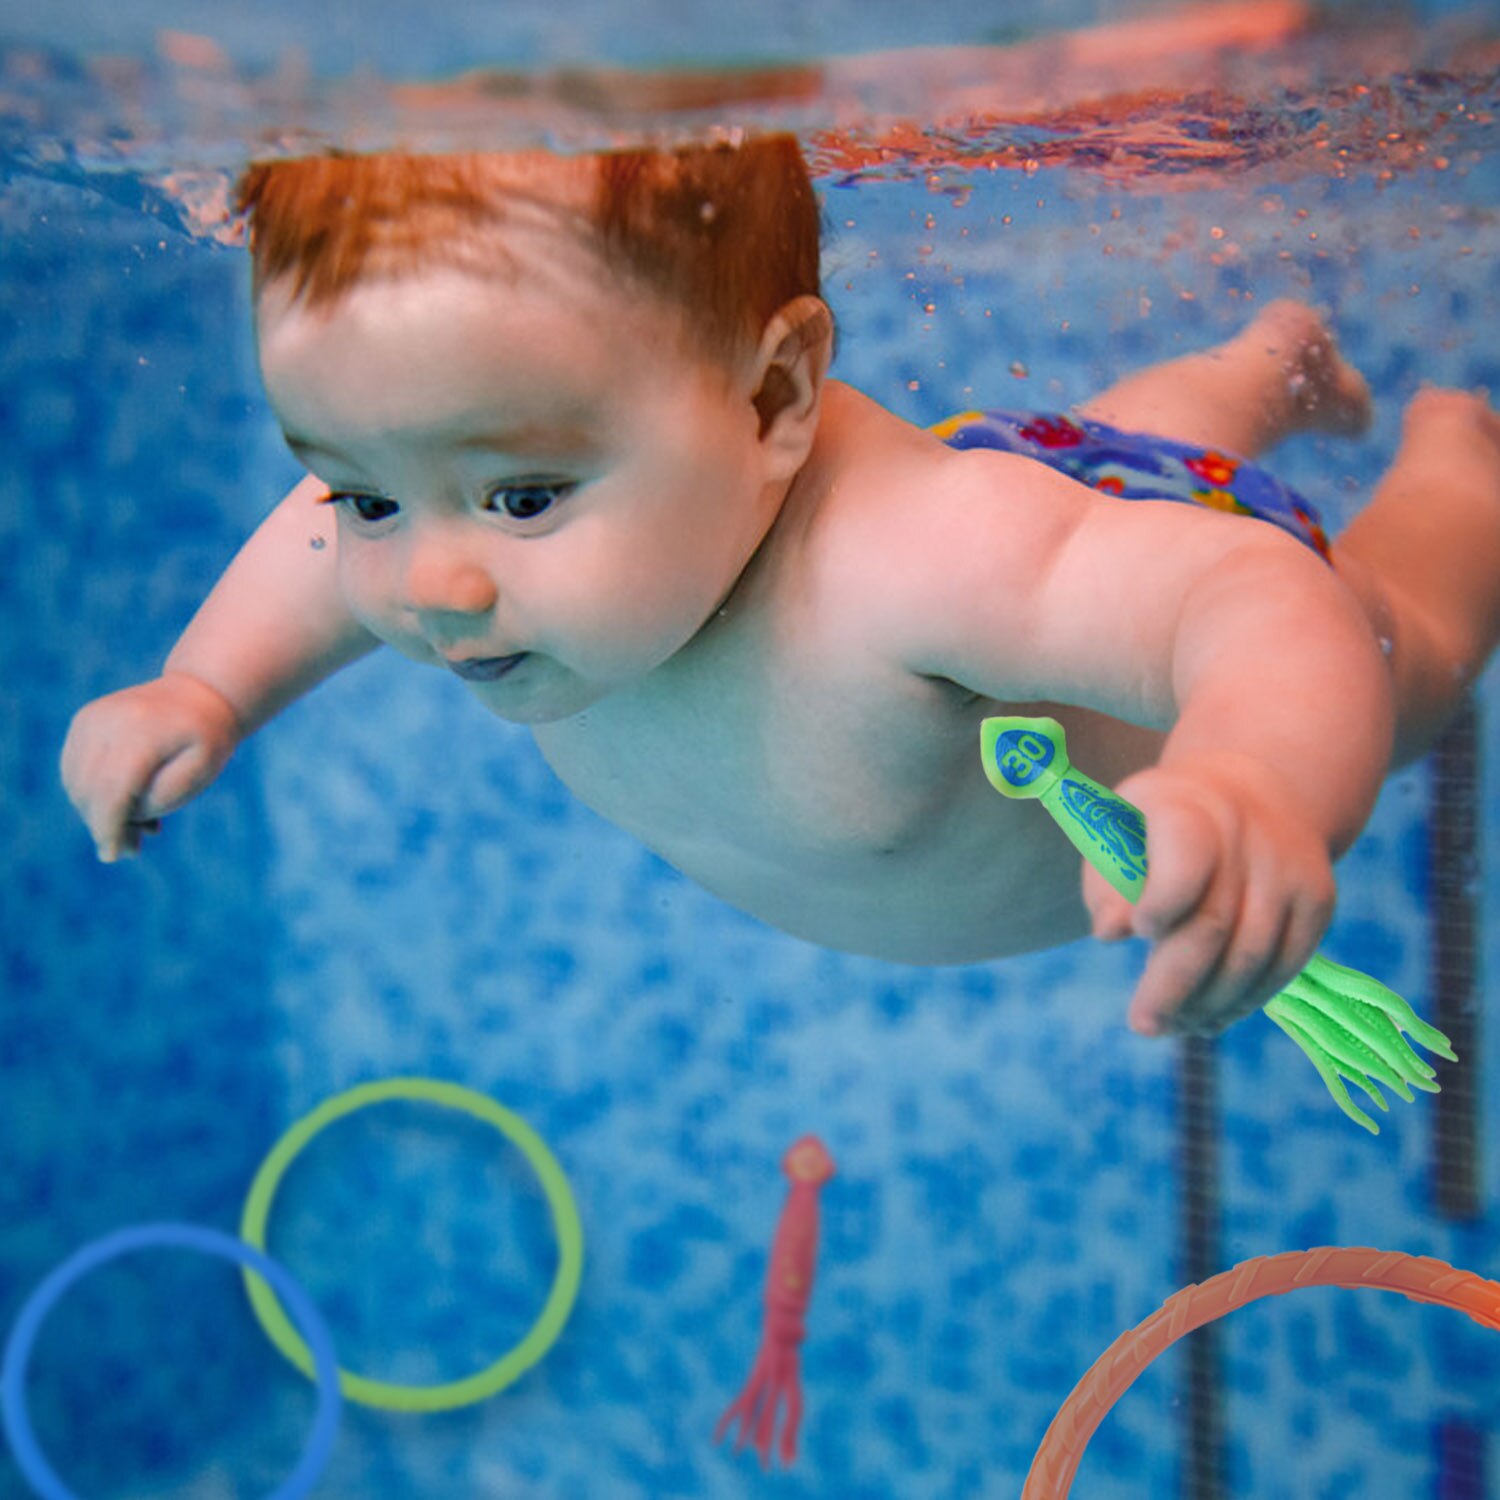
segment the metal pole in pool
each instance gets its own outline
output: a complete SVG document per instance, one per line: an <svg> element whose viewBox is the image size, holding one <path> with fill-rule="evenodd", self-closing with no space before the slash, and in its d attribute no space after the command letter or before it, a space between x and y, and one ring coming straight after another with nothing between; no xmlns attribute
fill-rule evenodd
<svg viewBox="0 0 1500 1500"><path fill-rule="evenodd" d="M1479 806L1480 720L1478 703L1472 697L1438 742L1429 759L1428 859L1430 922L1429 957L1430 1013L1462 1058L1478 1059L1484 1056L1479 980L1480 921L1477 906L1481 851ZM1452 1223L1472 1222L1482 1215L1481 1068L1473 1065L1455 1071L1433 1103L1430 1161L1431 1196L1437 1216ZM1484 1500L1489 1493L1485 1472L1487 1442L1483 1424L1470 1414L1451 1411L1435 1417L1431 1439L1437 1500Z"/></svg>

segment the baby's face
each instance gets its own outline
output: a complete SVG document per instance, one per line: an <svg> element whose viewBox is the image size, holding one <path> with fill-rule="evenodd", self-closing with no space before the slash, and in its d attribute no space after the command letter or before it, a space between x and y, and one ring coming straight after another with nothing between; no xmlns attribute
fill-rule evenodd
<svg viewBox="0 0 1500 1500"><path fill-rule="evenodd" d="M258 310L259 355L268 392L291 448L336 498L340 586L352 611L376 636L417 660L452 669L500 716L528 723L564 718L658 667L690 640L725 598L774 518L781 491L765 477L755 407L737 377L685 351L671 313L654 299L624 292L582 247L557 241L518 256L516 276L481 277L443 269L358 287L330 309L297 306L275 282L264 290Z"/></svg>

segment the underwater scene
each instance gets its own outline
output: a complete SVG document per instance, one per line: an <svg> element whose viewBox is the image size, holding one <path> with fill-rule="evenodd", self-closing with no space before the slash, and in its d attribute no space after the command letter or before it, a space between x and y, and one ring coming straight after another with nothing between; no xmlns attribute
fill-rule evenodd
<svg viewBox="0 0 1500 1500"><path fill-rule="evenodd" d="M517 1500L1043 1500L1500 1500L1500 792L1500 679L1491 665L1433 750L1393 775L1337 872L1338 904L1320 953L1379 982L1346 1003L1360 1063L1321 1077L1346 1031L1285 996L1215 1038L1145 1038L1125 1024L1148 945L1081 940L995 961L913 964L851 954L778 930L708 891L567 792L524 726L485 713L463 682L377 650L282 710L131 860L102 864L58 773L69 722L87 701L152 677L239 545L305 472L285 446L256 367L250 271L233 185L249 163L340 151L594 150L795 133L816 187L836 377L919 427L991 407L1037 414L1056 438L1072 409L1133 371L1222 343L1281 298L1315 307L1374 398L1368 432L1295 434L1264 461L1338 536L1394 460L1406 405L1425 383L1500 394L1500 20L1491 4L1060 0L1029 6L594 3L127 6L69 1L0 18L0 1330L0 1497L513 1497ZM1096 787L1091 828L1140 829ZM1055 751L1027 738L1025 777Z"/></svg>

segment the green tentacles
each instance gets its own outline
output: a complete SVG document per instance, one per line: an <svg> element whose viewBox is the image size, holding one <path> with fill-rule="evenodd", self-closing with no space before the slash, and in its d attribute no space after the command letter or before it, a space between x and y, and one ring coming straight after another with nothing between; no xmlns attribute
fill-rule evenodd
<svg viewBox="0 0 1500 1500"><path fill-rule="evenodd" d="M1372 1133L1379 1134L1375 1121L1352 1100L1343 1080L1353 1083L1383 1112L1389 1108L1379 1084L1411 1103L1413 1088L1438 1093L1435 1070L1416 1052L1408 1037L1434 1054L1456 1061L1447 1036L1420 1018L1404 999L1372 977L1316 954L1298 976L1264 1007L1264 1013L1305 1052L1344 1114ZM1048 717L992 717L981 724L982 759L987 778L1004 796L1039 800L1075 846L1112 886L1133 902L1139 900L1147 869L1145 818L1138 808L1077 770L1068 759L1062 726Z"/></svg>
<svg viewBox="0 0 1500 1500"><path fill-rule="evenodd" d="M1379 1134L1375 1121L1351 1099L1342 1079L1355 1083L1383 1111L1389 1108L1376 1083L1382 1084L1410 1103L1413 1088L1432 1093L1439 1092L1435 1069L1416 1053L1407 1036L1432 1053L1456 1062L1447 1036L1420 1018L1402 997L1369 976L1316 954L1296 978L1264 1007L1264 1013L1304 1050L1342 1111L1369 1132Z"/></svg>

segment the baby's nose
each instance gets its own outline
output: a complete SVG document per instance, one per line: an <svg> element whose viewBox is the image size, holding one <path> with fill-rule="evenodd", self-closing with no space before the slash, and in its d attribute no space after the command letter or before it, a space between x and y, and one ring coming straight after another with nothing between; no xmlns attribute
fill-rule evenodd
<svg viewBox="0 0 1500 1500"><path fill-rule="evenodd" d="M425 545L416 549L410 560L405 582L406 601L409 607L421 613L483 614L493 609L498 599L498 591L493 579L485 568L457 547L440 545Z"/></svg>

